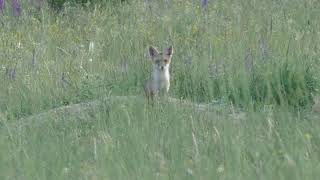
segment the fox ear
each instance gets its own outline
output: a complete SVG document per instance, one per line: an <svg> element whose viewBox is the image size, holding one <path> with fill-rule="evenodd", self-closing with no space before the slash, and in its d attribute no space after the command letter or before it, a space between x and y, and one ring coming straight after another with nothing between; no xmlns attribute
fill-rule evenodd
<svg viewBox="0 0 320 180"><path fill-rule="evenodd" d="M151 46L149 48L149 54L151 57L152 58L157 55L159 54L158 50L155 48Z"/></svg>
<svg viewBox="0 0 320 180"><path fill-rule="evenodd" d="M172 56L173 52L173 47L171 46L168 47L170 48L166 48L164 52L165 55Z"/></svg>

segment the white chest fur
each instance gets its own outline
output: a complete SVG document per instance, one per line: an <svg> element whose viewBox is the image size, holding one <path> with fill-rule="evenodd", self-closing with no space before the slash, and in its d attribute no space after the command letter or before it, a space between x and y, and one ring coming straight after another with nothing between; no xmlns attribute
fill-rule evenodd
<svg viewBox="0 0 320 180"><path fill-rule="evenodd" d="M163 89L168 90L168 89L170 85L170 77L169 70L165 69L167 70L161 71L158 70L153 72L153 80L155 84L153 85L155 85L155 89L157 89L159 91Z"/></svg>

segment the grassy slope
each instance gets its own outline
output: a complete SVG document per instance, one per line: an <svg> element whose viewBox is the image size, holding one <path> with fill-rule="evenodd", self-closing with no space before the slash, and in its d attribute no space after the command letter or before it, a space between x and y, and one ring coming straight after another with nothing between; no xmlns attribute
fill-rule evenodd
<svg viewBox="0 0 320 180"><path fill-rule="evenodd" d="M30 15L26 9L20 19L8 16L8 12L1 16L0 43L1 82L0 91L0 179L110 179L315 179L319 177L320 131L318 116L309 111L310 92L315 91L318 79L320 23L318 17L320 4L316 1L298 0L276 2L262 1L213 1L205 12L191 1L176 1L167 7L161 3L151 3L152 9L145 9L144 4L139 2L117 7L95 8L90 11L69 7L57 16L47 10ZM149 44L163 47L173 43L174 47L171 96L203 102L217 101L222 105L230 100L246 112L246 119L229 115L233 108L228 106L215 114L199 113L189 108L173 104L161 104L152 109L146 107L143 100L130 100L122 103L106 102L92 111L80 113L76 116L47 115L24 126L23 118L66 105L100 99L109 95L141 95L141 85L148 75L150 66L146 53ZM299 109L296 105L305 105L305 109ZM94 48L89 50L90 42L94 43Z"/></svg>

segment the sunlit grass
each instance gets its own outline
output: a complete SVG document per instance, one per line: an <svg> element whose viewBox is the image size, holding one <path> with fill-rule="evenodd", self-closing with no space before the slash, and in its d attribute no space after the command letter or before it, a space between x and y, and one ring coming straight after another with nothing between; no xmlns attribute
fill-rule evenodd
<svg viewBox="0 0 320 180"><path fill-rule="evenodd" d="M58 13L45 7L39 10L23 4L21 16L15 18L7 8L0 19L0 179L196 179L317 179L319 175L319 115L312 111L313 97L318 96L319 72L320 23L318 18L320 5L317 1L299 0L275 2L263 1L209 1L208 7L202 10L199 2L175 0L166 2L150 1L149 5L141 1L112 6L66 7ZM158 103L153 107L147 107L142 95L142 87L150 72L150 64L146 49L150 44L162 48L173 44L174 52L172 61L170 97L198 103L210 103L214 105L210 111L200 111L188 106L166 101ZM87 102L99 102L92 107L82 106L70 113L64 107ZM118 101L111 100L115 95L136 97Z"/></svg>

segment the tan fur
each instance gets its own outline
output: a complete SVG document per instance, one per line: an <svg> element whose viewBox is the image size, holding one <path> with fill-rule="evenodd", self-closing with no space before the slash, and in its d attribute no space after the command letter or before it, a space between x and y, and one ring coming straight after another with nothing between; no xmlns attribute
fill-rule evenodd
<svg viewBox="0 0 320 180"><path fill-rule="evenodd" d="M163 52L159 53L157 49L153 47L149 47L149 53L151 58L152 66L152 71L150 79L146 82L144 87L146 95L148 99L149 100L153 100L153 98L163 91L163 92L168 93L170 86L170 75L169 71L173 50L172 46L168 47L170 48L165 48Z"/></svg>

